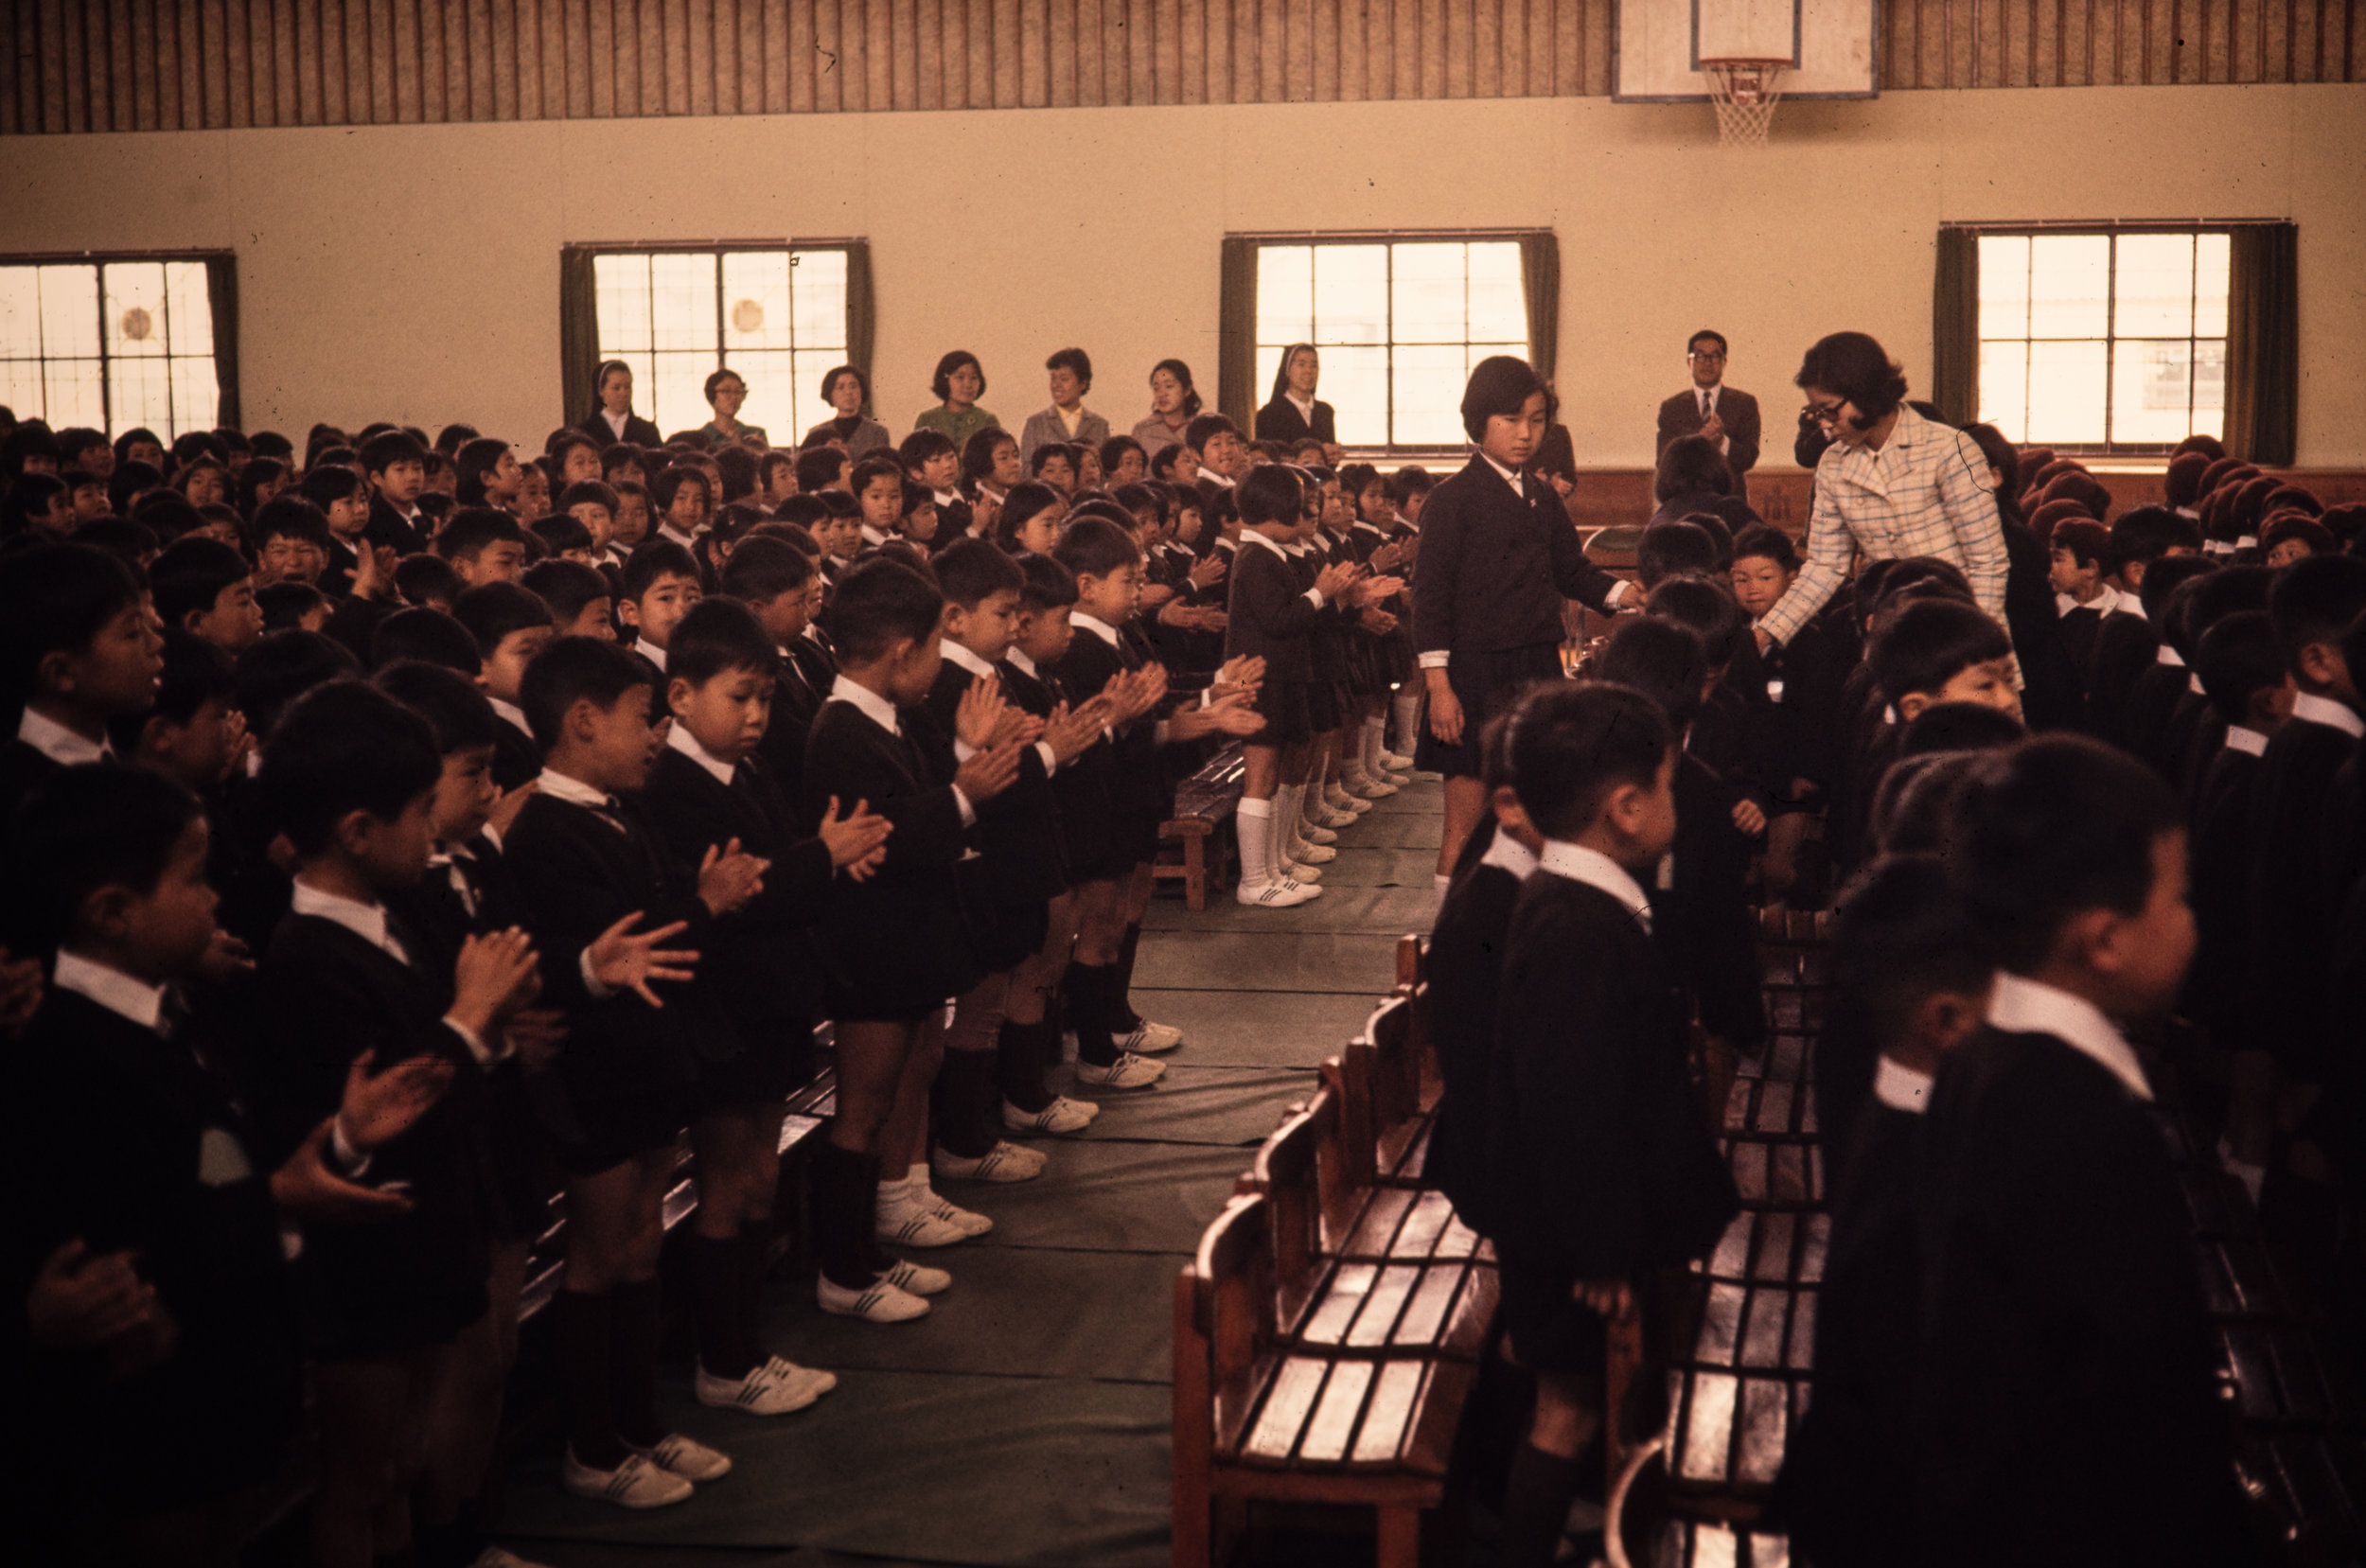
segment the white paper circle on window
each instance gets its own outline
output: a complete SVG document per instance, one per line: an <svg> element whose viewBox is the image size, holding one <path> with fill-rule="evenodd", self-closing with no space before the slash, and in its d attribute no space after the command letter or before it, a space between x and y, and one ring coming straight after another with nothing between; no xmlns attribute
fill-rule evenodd
<svg viewBox="0 0 2366 1568"><path fill-rule="evenodd" d="M134 306L126 309L121 319L120 327L122 337L129 342L146 342L151 333L152 319L149 311L144 308Z"/></svg>
<svg viewBox="0 0 2366 1568"><path fill-rule="evenodd" d="M735 330L744 334L752 334L761 329L764 324L765 312L761 303L755 300L743 298L733 303L731 318Z"/></svg>

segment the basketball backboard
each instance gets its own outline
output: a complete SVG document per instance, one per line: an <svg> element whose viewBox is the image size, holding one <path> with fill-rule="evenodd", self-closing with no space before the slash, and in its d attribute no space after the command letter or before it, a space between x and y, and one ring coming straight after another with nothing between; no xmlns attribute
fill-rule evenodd
<svg viewBox="0 0 2366 1568"><path fill-rule="evenodd" d="M1785 99L1862 98L1878 96L1877 0L1616 0L1613 40L1613 98L1629 102L1708 102L1709 79L1699 72L1700 60L1738 57L1792 61L1793 66L1783 78L1782 96Z"/></svg>

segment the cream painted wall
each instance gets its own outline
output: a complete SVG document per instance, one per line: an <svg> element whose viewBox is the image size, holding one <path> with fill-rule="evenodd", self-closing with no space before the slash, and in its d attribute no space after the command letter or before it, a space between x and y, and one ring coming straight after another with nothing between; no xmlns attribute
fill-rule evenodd
<svg viewBox="0 0 2366 1568"><path fill-rule="evenodd" d="M1734 342L1733 384L1759 394L1779 449L1798 353L1819 334L1849 326L1874 332L1927 385L1933 235L1943 220L2288 218L2302 224L2302 467L2366 467L2366 398L2350 352L2366 329L2366 87L2270 86L1905 93L1868 102L1786 105L1769 150L1722 152L1704 107L1620 105L1598 98L632 120L10 138L0 144L0 252L228 245L240 255L245 422L297 433L312 420L468 421L533 443L558 419L557 253L564 242L864 235L873 244L879 322L874 370L878 408L899 432L923 406L935 356L957 344L980 353L995 384L986 401L1013 426L1044 401L1039 362L1053 346L1085 344L1101 372L1091 401L1121 430L1147 410L1147 366L1177 353L1214 389L1218 238L1228 230L1551 225L1560 235L1563 273L1559 382L1582 463L1647 465L1654 402L1683 385L1686 334L1714 325Z"/></svg>

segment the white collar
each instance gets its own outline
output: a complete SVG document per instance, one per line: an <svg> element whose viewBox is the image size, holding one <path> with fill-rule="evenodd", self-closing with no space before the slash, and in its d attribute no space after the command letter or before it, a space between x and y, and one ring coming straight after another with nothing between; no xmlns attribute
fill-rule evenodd
<svg viewBox="0 0 2366 1568"><path fill-rule="evenodd" d="M2244 534L2237 537L2234 549L2239 550L2254 548L2259 544L2259 537L2253 534Z"/></svg>
<svg viewBox="0 0 2366 1568"><path fill-rule="evenodd" d="M661 537L680 545L686 549L695 549L697 536L683 534L674 529L669 520L661 523L659 531Z"/></svg>
<svg viewBox="0 0 2366 1568"><path fill-rule="evenodd" d="M1251 541L1287 559L1290 554L1285 546L1252 528L1244 527L1241 537L1243 541Z"/></svg>
<svg viewBox="0 0 2366 1568"><path fill-rule="evenodd" d="M1718 398L1722 391L1722 382L1704 387L1696 383L1693 389L1696 407L1704 396L1711 410L1715 409Z"/></svg>
<svg viewBox="0 0 2366 1568"><path fill-rule="evenodd" d="M2229 726L2224 736L2224 748L2255 757L2263 755L2268 744L2268 736L2261 731L2243 726Z"/></svg>
<svg viewBox="0 0 2366 1568"><path fill-rule="evenodd" d="M1285 389L1284 395L1287 401L1298 410L1306 423L1311 427L1315 401L1312 396L1301 399L1295 391Z"/></svg>
<svg viewBox="0 0 2366 1568"><path fill-rule="evenodd" d="M1618 901L1647 934L1651 930L1651 916L1648 896L1627 870L1599 851L1564 841L1548 839L1538 861L1539 870L1595 888Z"/></svg>
<svg viewBox="0 0 2366 1568"><path fill-rule="evenodd" d="M1518 473L1499 463L1482 449L1478 454L1483 461L1501 477L1525 501L1526 495L1524 481Z"/></svg>
<svg viewBox="0 0 2366 1568"><path fill-rule="evenodd" d="M1517 880L1524 881L1539 866L1539 858L1499 825L1495 830L1491 843L1478 863L1509 872Z"/></svg>
<svg viewBox="0 0 2366 1568"><path fill-rule="evenodd" d="M2366 734L2366 719L2343 703L2313 694L2303 693L2296 696L2291 714L2292 718L2336 729L2355 739Z"/></svg>
<svg viewBox="0 0 2366 1568"><path fill-rule="evenodd" d="M1091 615L1079 612L1071 612L1071 625L1087 630L1113 648L1119 645L1120 636L1117 628Z"/></svg>
<svg viewBox="0 0 2366 1568"><path fill-rule="evenodd" d="M620 438L630 417L629 412L624 414L618 414L603 408L601 412L602 418Z"/></svg>
<svg viewBox="0 0 2366 1568"><path fill-rule="evenodd" d="M860 525L860 536L865 542L874 547L882 546L887 542L889 536L884 532L866 522Z"/></svg>
<svg viewBox="0 0 2366 1568"><path fill-rule="evenodd" d="M1034 661L1020 648L1014 644L1007 656L1008 661L1031 678L1039 678L1038 668Z"/></svg>
<svg viewBox="0 0 2366 1568"><path fill-rule="evenodd" d="M488 695L488 702L497 716L521 731L531 734L530 725L521 708L515 704Z"/></svg>
<svg viewBox="0 0 2366 1568"><path fill-rule="evenodd" d="M1235 488L1237 482L1229 476L1203 467L1199 471L1199 478L1211 482L1222 488Z"/></svg>
<svg viewBox="0 0 2366 1568"><path fill-rule="evenodd" d="M2188 674L2187 690L2193 695L2207 696L2206 689L2197 674Z"/></svg>
<svg viewBox="0 0 2366 1568"><path fill-rule="evenodd" d="M614 798L588 784L546 766L538 776L537 790L539 794L597 811L608 812L615 810L618 803Z"/></svg>
<svg viewBox="0 0 2366 1568"><path fill-rule="evenodd" d="M1368 532L1385 538L1387 532L1379 525L1358 517L1351 526L1351 531L1359 530Z"/></svg>
<svg viewBox="0 0 2366 1568"><path fill-rule="evenodd" d="M2130 608L2136 601L2106 583L2100 586L2100 592L2096 598L2082 605L2071 595L2065 593L2055 595L2058 615L2066 615L2079 608L2092 609L2102 617L2116 612L2132 612Z"/></svg>
<svg viewBox="0 0 2366 1568"><path fill-rule="evenodd" d="M57 953L50 983L54 989L77 994L127 1020L154 1031L161 1024L165 989L63 948Z"/></svg>
<svg viewBox="0 0 2366 1568"><path fill-rule="evenodd" d="M636 632L636 637L630 650L646 659L655 665L662 675L666 671L667 656L665 649L650 643Z"/></svg>
<svg viewBox="0 0 2366 1568"><path fill-rule="evenodd" d="M735 766L716 757L697 739L685 725L677 720L670 728L666 743L669 749L682 754L725 785L732 784L735 772Z"/></svg>
<svg viewBox="0 0 2366 1568"><path fill-rule="evenodd" d="M942 654L945 659L974 677L992 679L997 673L993 665L962 644L948 639L942 643Z"/></svg>
<svg viewBox="0 0 2366 1568"><path fill-rule="evenodd" d="M817 624L809 620L800 635L805 641L812 643L818 647L826 646L823 641L823 635Z"/></svg>
<svg viewBox="0 0 2366 1568"><path fill-rule="evenodd" d="M2131 1048L2106 1015L2086 999L2004 970L1997 973L1986 1018L1990 1026L2008 1032L2043 1033L2057 1038L2107 1069L2135 1097L2147 1101L2153 1099L2145 1073Z"/></svg>
<svg viewBox="0 0 2366 1568"><path fill-rule="evenodd" d="M1933 1077L1898 1063L1887 1055L1877 1057L1877 1069L1873 1091L1877 1100L1889 1108L1919 1116L1927 1111L1929 1094L1933 1082Z"/></svg>
<svg viewBox="0 0 2366 1568"><path fill-rule="evenodd" d="M892 734L900 735L900 722L895 705L885 697L857 683L843 673L835 678L827 700L847 702Z"/></svg>
<svg viewBox="0 0 2366 1568"><path fill-rule="evenodd" d="M2160 646L2157 653L2157 662L2162 665L2183 668L2186 662L2175 648L2164 642Z"/></svg>
<svg viewBox="0 0 2366 1568"><path fill-rule="evenodd" d="M407 963L409 956L389 934L385 908L381 904L361 902L313 887L300 878L293 882L291 907L294 914L324 919L344 927L366 942Z"/></svg>
<svg viewBox="0 0 2366 1568"><path fill-rule="evenodd" d="M941 508L948 507L960 502L961 498L958 491L936 490L932 489L932 496L937 505Z"/></svg>
<svg viewBox="0 0 2366 1568"><path fill-rule="evenodd" d="M22 714L17 732L17 739L61 765L74 766L106 761L114 755L107 741L94 742L61 723L27 707Z"/></svg>

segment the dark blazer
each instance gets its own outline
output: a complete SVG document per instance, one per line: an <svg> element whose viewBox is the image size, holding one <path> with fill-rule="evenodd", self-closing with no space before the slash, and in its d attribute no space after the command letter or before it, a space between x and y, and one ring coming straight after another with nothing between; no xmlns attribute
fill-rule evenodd
<svg viewBox="0 0 2366 1568"><path fill-rule="evenodd" d="M1312 439L1327 444L1336 444L1335 413L1333 406L1317 398L1314 404L1314 416L1311 424L1286 396L1276 396L1257 412L1254 420L1254 440L1294 443Z"/></svg>
<svg viewBox="0 0 2366 1568"><path fill-rule="evenodd" d="M2257 1560L2243 1515L2189 1217L2160 1121L2103 1066L2052 1035L1983 1030L1949 1052L1931 1099L1917 1206L1924 1273L1911 1446L1916 1463L1913 1561L1939 1568L2002 1564L2231 1567Z"/></svg>
<svg viewBox="0 0 2366 1568"><path fill-rule="evenodd" d="M0 742L0 828L12 821L18 810L38 786L63 770L65 766L42 750L11 735Z"/></svg>
<svg viewBox="0 0 2366 1568"><path fill-rule="evenodd" d="M2272 1051L2298 1083L2316 1083L2323 1069L2329 1045L2324 993L2335 926L2347 890L2335 887L2323 855L2324 815L2337 775L2356 744L2337 728L2295 718L2284 723L2269 740L2253 784L2252 811L2257 836L2251 861L2249 906L2258 1045Z"/></svg>
<svg viewBox="0 0 2366 1568"><path fill-rule="evenodd" d="M1154 848L1157 823L1165 819L1172 808L1174 790L1156 738L1157 714L1147 714L1118 733L1110 750L1108 784L1111 808L1120 819L1131 818L1137 826L1147 817ZM1145 660L1121 637L1114 647L1087 628L1078 627L1065 655L1052 671L1072 700L1088 700L1101 693L1114 676L1141 667Z"/></svg>
<svg viewBox="0 0 2366 1568"><path fill-rule="evenodd" d="M2254 815L2254 792L2262 758L2223 747L2202 773L2192 819L2190 902L2197 921L2198 945L2184 991L2187 1013L2209 1029L2215 1046L2229 1051L2246 1048L2252 1027L2251 888L2260 825Z"/></svg>
<svg viewBox="0 0 2366 1568"><path fill-rule="evenodd" d="M1687 1007L1656 943L1629 911L1608 893L1556 874L1541 871L1522 884L1507 939L1485 1137L1488 1159L1486 1214L1506 1262L1582 1280L1624 1277L1699 1256L1713 1245L1739 1207L1732 1178L1706 1130L1687 1080Z"/></svg>
<svg viewBox="0 0 2366 1568"><path fill-rule="evenodd" d="M406 520L383 497L373 493L362 537L371 545L392 547L399 555L415 554L427 549L427 541L417 527ZM322 591L328 592L332 590L325 586Z"/></svg>
<svg viewBox="0 0 2366 1568"><path fill-rule="evenodd" d="M1724 386L1718 392L1717 408L1727 436L1726 459L1729 469L1738 477L1754 468L1758 457L1761 432L1759 408L1754 396ZM1676 439L1700 432L1704 422L1699 408L1697 389L1688 389L1666 399L1658 408L1654 460Z"/></svg>
<svg viewBox="0 0 2366 1568"><path fill-rule="evenodd" d="M504 791L516 789L538 779L542 769L541 750L529 733L505 718L499 718L492 767L494 781Z"/></svg>
<svg viewBox="0 0 2366 1568"><path fill-rule="evenodd" d="M823 700L826 685L817 690L804 660L793 648L779 661L770 719L758 751L775 786L792 804L802 799L803 758L808 732ZM817 661L827 657L819 646L801 637L798 643L812 650L810 657Z"/></svg>
<svg viewBox="0 0 2366 1568"><path fill-rule="evenodd" d="M624 433L620 437L609 424L602 410L595 407L574 427L604 448L620 443L650 449L661 449L664 444L664 438L654 423L637 414L627 414Z"/></svg>
<svg viewBox="0 0 2366 1568"><path fill-rule="evenodd" d="M1693 995L1703 1028L1754 1056L1763 1042L1765 1027L1753 927L1744 891L1754 846L1730 819L1737 791L1697 755L1683 754L1673 781L1678 827L1672 853L1673 887L1650 893L1655 912L1654 931L1679 980Z"/></svg>
<svg viewBox="0 0 2366 1568"><path fill-rule="evenodd" d="M1312 639L1322 613L1306 596L1294 561L1261 544L1243 543L1232 559L1224 651L1226 659L1255 655L1266 659L1266 680L1300 682L1314 678Z"/></svg>
<svg viewBox="0 0 2366 1568"><path fill-rule="evenodd" d="M1474 861L1459 868L1439 909L1428 949L1428 988L1425 1003L1444 1086L1427 1160L1431 1180L1452 1200L1460 1218L1483 1234L1492 1234L1487 1218L1486 1152L1489 1097L1496 1052L1497 1008L1507 940L1522 883L1509 870Z"/></svg>
<svg viewBox="0 0 2366 1568"><path fill-rule="evenodd" d="M1563 599L1574 599L1601 611L1616 580L1587 557L1559 497L1548 484L1528 480L1524 501L1480 455L1474 454L1466 467L1436 487L1421 514L1421 548L1412 598L1415 643L1419 651L1501 652L1563 641Z"/></svg>
<svg viewBox="0 0 2366 1568"><path fill-rule="evenodd" d="M1008 790L976 806L979 821L972 839L980 852L976 883L980 904L972 912L983 921L995 907L1025 907L1047 901L1064 890L1057 811L1050 775L1035 746L1022 750L1018 778ZM949 745L956 732L958 707L976 678L949 659L944 661L925 707ZM1015 701L1020 694L1010 683L1014 677L1029 685L1039 701L1049 690L1015 672L998 672L1007 696Z"/></svg>

